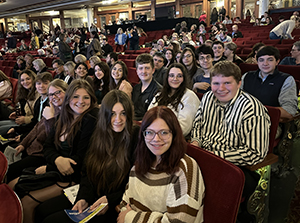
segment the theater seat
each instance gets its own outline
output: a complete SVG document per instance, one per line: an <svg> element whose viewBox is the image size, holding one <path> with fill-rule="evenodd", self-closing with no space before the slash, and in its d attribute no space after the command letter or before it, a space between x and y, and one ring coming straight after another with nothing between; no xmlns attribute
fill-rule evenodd
<svg viewBox="0 0 300 223"><path fill-rule="evenodd" d="M248 212L256 216L256 222L263 222L267 219L268 215L269 194L270 186L271 168L271 164L278 162L278 156L273 153L273 148L276 146L275 139L276 134L279 123L281 113L278 108L269 106L265 106L268 110L269 115L271 123L269 137L269 144L268 153L264 160L260 163L251 166L247 166L248 169L252 171L257 171L260 175L260 179L258 184L254 192L250 197L248 203Z"/></svg>
<svg viewBox="0 0 300 223"><path fill-rule="evenodd" d="M205 185L204 212L204 223L235 223L241 199L245 179L242 170L233 164L213 154L198 147L188 144L187 149L187 154L195 159L200 167Z"/></svg>
<svg viewBox="0 0 300 223"><path fill-rule="evenodd" d="M8 162L4 154L0 151L0 184L2 183L7 172L8 168Z"/></svg>
<svg viewBox="0 0 300 223"><path fill-rule="evenodd" d="M21 203L18 197L11 188L10 188L5 184L1 184L0 187L0 195L1 199L0 204L0 222L3 223L22 223L23 221L23 211Z"/></svg>
<svg viewBox="0 0 300 223"><path fill-rule="evenodd" d="M125 59L122 61L126 64L127 68L131 67L135 67L135 60L133 59Z"/></svg>
<svg viewBox="0 0 300 223"><path fill-rule="evenodd" d="M241 73L242 75L249 71L254 71L258 69L258 65L257 64L253 64L241 63L240 65L239 63L240 70L241 68Z"/></svg>
<svg viewBox="0 0 300 223"><path fill-rule="evenodd" d="M140 80L136 72L136 68L130 67L128 67L128 81L133 85L131 86L135 86L138 82L139 83Z"/></svg>

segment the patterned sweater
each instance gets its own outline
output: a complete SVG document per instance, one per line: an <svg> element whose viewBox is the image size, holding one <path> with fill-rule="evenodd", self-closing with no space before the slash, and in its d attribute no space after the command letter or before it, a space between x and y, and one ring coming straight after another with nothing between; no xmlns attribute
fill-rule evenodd
<svg viewBox="0 0 300 223"><path fill-rule="evenodd" d="M125 217L125 223L140 222L163 222L161 223L168 222L196 222L198 223L203 222L203 205L202 201L204 197L204 184L201 172L195 160L186 155L181 160L178 171L171 175L151 169L145 176L141 177L136 175L134 166L131 171L128 185L123 196L123 202L130 203L132 210L127 213Z"/></svg>

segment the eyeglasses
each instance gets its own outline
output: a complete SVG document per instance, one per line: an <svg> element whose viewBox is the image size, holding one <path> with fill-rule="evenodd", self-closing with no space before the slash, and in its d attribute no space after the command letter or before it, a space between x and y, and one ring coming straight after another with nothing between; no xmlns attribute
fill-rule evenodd
<svg viewBox="0 0 300 223"><path fill-rule="evenodd" d="M62 90L59 90L53 93L49 93L48 96L50 98L51 98L55 95L57 97L59 97L60 93L61 95Z"/></svg>
<svg viewBox="0 0 300 223"><path fill-rule="evenodd" d="M161 130L157 132L154 131L149 129L150 130L145 130L143 133L144 136L146 140L150 140L154 139L155 135L157 134L161 140L168 140L170 137L172 133L172 131L170 130Z"/></svg>
<svg viewBox="0 0 300 223"><path fill-rule="evenodd" d="M209 60L213 58L209 55L208 56L204 57L206 56L201 56L200 55L199 60L204 61L205 60Z"/></svg>
<svg viewBox="0 0 300 223"><path fill-rule="evenodd" d="M168 77L173 79L177 78L175 79L179 79L183 78L183 75L181 74L178 75L170 74L169 73Z"/></svg>
<svg viewBox="0 0 300 223"><path fill-rule="evenodd" d="M291 52L299 51L300 50L295 49L291 49Z"/></svg>

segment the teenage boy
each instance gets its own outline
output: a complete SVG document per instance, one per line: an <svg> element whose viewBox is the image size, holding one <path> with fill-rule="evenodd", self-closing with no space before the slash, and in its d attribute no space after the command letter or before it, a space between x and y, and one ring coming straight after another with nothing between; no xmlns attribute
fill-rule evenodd
<svg viewBox="0 0 300 223"><path fill-rule="evenodd" d="M210 78L210 70L212 69L213 65L213 61L214 55L213 51L211 47L204 44L203 43L196 51L196 56L198 57L198 61L202 70L201 74L198 75L193 78L193 89L195 92L204 93L211 90L210 83L211 83Z"/></svg>
<svg viewBox="0 0 300 223"><path fill-rule="evenodd" d="M225 50L224 45L224 43L218 40L213 42L212 47L214 53L214 57L213 64L214 66L217 62L221 61L226 60L226 58L223 54Z"/></svg>
<svg viewBox="0 0 300 223"><path fill-rule="evenodd" d="M155 71L153 75L154 79L161 85L163 85L164 77L165 73L166 74L167 69L165 66L164 68L165 56L162 52L155 52L153 56L154 64Z"/></svg>
<svg viewBox="0 0 300 223"><path fill-rule="evenodd" d="M240 90L241 80L241 72L238 66L231 62L227 61L221 61L214 66L210 72L211 82L211 91L205 94L202 99L194 121L193 128L191 134L191 143L209 151L225 159L241 168L245 175L245 184L243 194L246 200L241 207L241 212L238 217L239 220L246 217L249 223L254 217L247 212L246 204L250 196L254 191L259 179L259 175L245 168L246 165L253 165L262 162L268 151L269 141L269 135L270 119L266 109L261 102L251 95Z"/></svg>
<svg viewBox="0 0 300 223"><path fill-rule="evenodd" d="M108 54L106 58L106 62L109 66L111 68L113 64L117 61L118 61L118 56L115 52L112 52L108 53Z"/></svg>
<svg viewBox="0 0 300 223"><path fill-rule="evenodd" d="M281 110L281 121L287 120L291 118L296 114L297 110L297 91L296 84L294 79L291 75L278 71L277 66L280 60L280 53L278 49L272 46L265 46L259 50L256 56L259 69L255 71L250 71L243 75L241 88L245 91L254 96L259 100L265 105L277 107ZM277 135L278 137L279 131Z"/></svg>
<svg viewBox="0 0 300 223"><path fill-rule="evenodd" d="M153 78L153 74L155 70L154 66L154 62L152 56L149 54L140 54L136 59L135 64L136 62L136 67L137 75L138 75L140 79L140 83L134 86L132 93L132 99L134 106L135 116L135 120L141 121L143 117L147 110L150 103L157 92L161 87L161 85Z"/></svg>
<svg viewBox="0 0 300 223"><path fill-rule="evenodd" d="M23 125L17 126L8 130L7 134L10 134L16 132L19 134L23 134L23 138L27 135L40 120L42 116L43 109L47 106L49 106L49 102L47 94L47 89L49 84L53 79L52 75L48 72L39 73L36 77L35 83L36 89L40 96L36 101L34 105L34 115L30 123Z"/></svg>

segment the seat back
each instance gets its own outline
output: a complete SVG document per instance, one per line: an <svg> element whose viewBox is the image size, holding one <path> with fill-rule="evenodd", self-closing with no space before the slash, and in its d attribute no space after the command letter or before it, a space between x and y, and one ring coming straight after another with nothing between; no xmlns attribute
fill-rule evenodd
<svg viewBox="0 0 300 223"><path fill-rule="evenodd" d="M205 185L204 212L204 223L235 223L242 195L244 184L245 178L243 173L241 169L229 162L213 154L198 147L188 144L187 150L187 154L195 159L200 167Z"/></svg>
<svg viewBox="0 0 300 223"><path fill-rule="evenodd" d="M0 184L0 195L1 199L0 204L0 222L11 223L22 223L23 221L23 211L21 203L18 197L11 188L9 188L7 184Z"/></svg>
<svg viewBox="0 0 300 223"><path fill-rule="evenodd" d="M18 81L19 80L11 77L9 77L10 81L12 84L12 92L13 98L12 102L15 103L16 98L17 94Z"/></svg>
<svg viewBox="0 0 300 223"><path fill-rule="evenodd" d="M0 151L0 184L2 183L7 172L8 166L8 162L4 154Z"/></svg>
<svg viewBox="0 0 300 223"><path fill-rule="evenodd" d="M281 112L278 108L270 106L264 106L267 108L271 123L270 129L269 140L269 153L271 153L273 151L275 139L277 131L277 130L279 123Z"/></svg>

